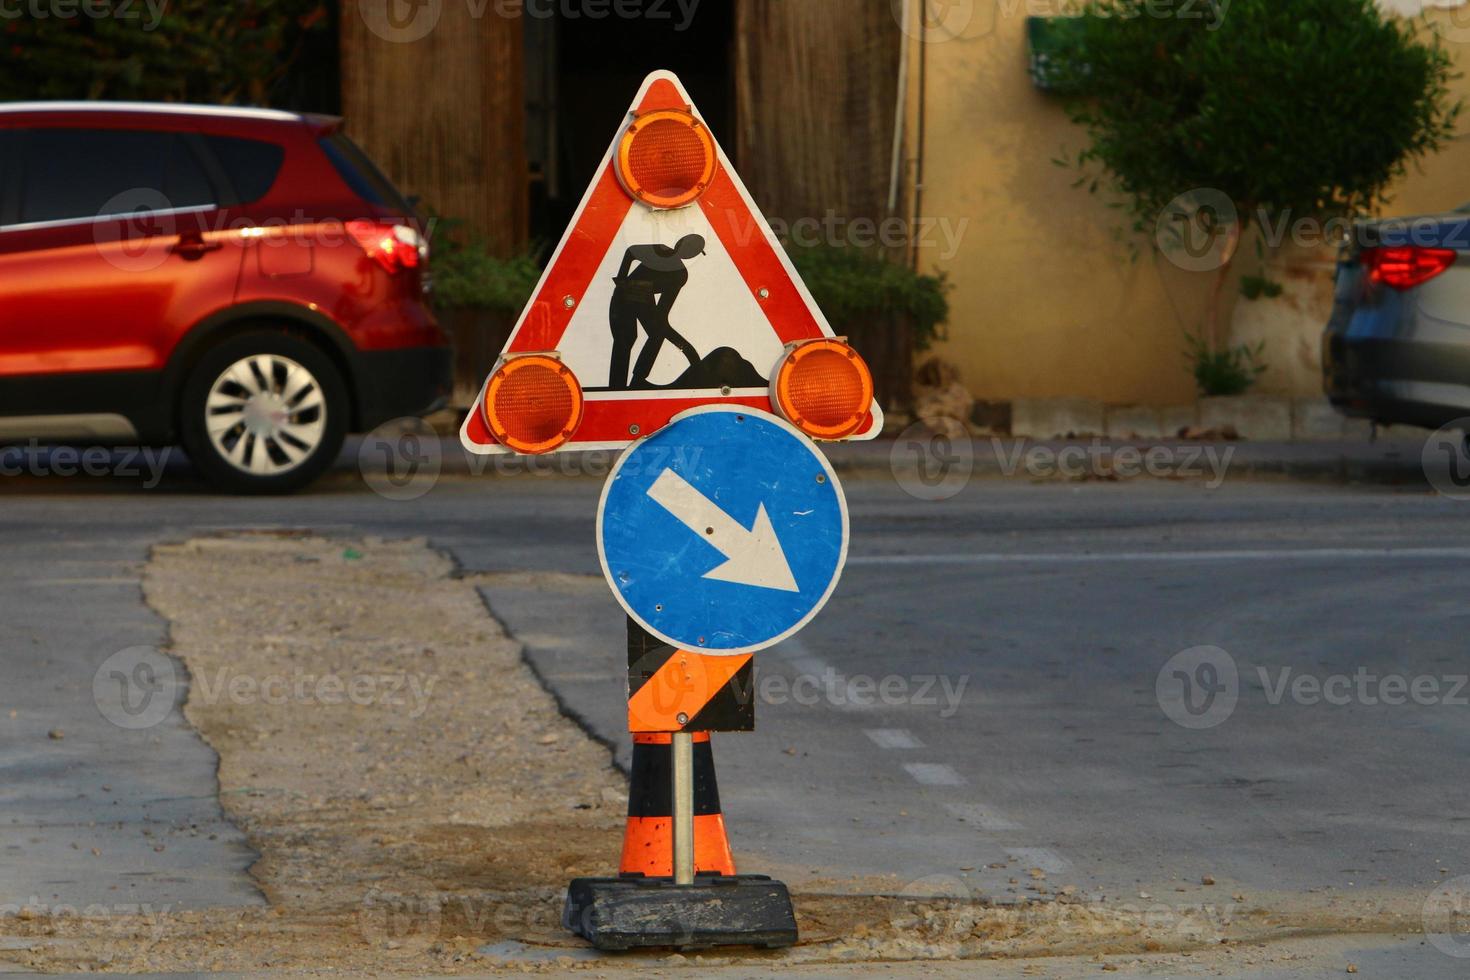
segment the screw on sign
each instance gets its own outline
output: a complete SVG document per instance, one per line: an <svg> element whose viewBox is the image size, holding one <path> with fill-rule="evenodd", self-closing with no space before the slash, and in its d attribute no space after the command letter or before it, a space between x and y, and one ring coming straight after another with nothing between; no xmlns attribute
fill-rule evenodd
<svg viewBox="0 0 1470 980"><path fill-rule="evenodd" d="M871 439L883 428L870 370L858 353L834 334L676 76L656 71L642 83L568 229L460 431L470 452L540 454L575 449L630 447L610 473L597 510L597 549L609 586L627 616L629 729L635 742L628 822L619 877L575 879L568 888L562 924L599 948L792 945L798 936L787 886L761 875L737 875L720 810L709 732L754 729L753 654L795 634L815 617L834 591L848 553L848 511L838 476L813 440Z"/></svg>

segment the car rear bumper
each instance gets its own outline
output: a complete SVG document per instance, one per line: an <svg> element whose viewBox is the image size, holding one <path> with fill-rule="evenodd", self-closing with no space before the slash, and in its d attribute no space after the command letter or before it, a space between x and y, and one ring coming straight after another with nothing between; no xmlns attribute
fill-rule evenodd
<svg viewBox="0 0 1470 980"><path fill-rule="evenodd" d="M353 373L356 384L359 429L366 431L394 418L425 415L446 406L452 389L453 367L452 347L434 346L375 351L361 351L356 354Z"/></svg>
<svg viewBox="0 0 1470 980"><path fill-rule="evenodd" d="M1329 331L1323 338L1324 391L1333 405L1343 414L1389 424L1401 424L1437 428L1470 415L1470 345L1439 343L1415 338L1353 335Z"/></svg>

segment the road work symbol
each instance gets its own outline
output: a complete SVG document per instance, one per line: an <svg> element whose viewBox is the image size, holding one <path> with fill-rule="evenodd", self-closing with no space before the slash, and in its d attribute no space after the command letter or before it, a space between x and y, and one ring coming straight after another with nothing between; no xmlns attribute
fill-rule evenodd
<svg viewBox="0 0 1470 980"><path fill-rule="evenodd" d="M848 523L845 501L833 470L815 445L788 423L760 411L707 405L679 415L664 430L639 443L618 462L605 487L598 515L598 544L603 567L612 590L629 615L655 637L678 648L707 653L742 654L768 647L795 633L822 608L835 586L846 557Z"/></svg>

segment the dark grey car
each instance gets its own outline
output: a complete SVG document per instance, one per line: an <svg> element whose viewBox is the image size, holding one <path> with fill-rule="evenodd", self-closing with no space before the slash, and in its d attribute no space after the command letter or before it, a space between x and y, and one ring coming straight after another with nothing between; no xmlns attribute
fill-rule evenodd
<svg viewBox="0 0 1470 980"><path fill-rule="evenodd" d="M1358 223L1338 262L1334 309L1323 338L1324 388L1333 405L1345 414L1387 424L1408 424L1435 429L1470 415L1470 214L1459 211L1446 214Z"/></svg>

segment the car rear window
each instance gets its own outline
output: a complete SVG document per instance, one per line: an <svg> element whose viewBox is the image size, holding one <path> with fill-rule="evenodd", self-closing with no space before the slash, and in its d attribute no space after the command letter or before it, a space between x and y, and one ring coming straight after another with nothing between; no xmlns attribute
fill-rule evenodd
<svg viewBox="0 0 1470 980"><path fill-rule="evenodd" d="M215 205L215 195L201 164L179 134L151 131L68 129L45 129L26 130L13 137L25 147L17 221L24 223L86 219L109 214L133 213L138 211Z"/></svg>
<svg viewBox="0 0 1470 980"><path fill-rule="evenodd" d="M259 140L213 135L206 135L203 139L220 164L232 186L238 204L252 203L265 196L275 182L284 160L284 149L276 144Z"/></svg>
<svg viewBox="0 0 1470 980"><path fill-rule="evenodd" d="M362 150L344 134L338 132L320 139L320 144L339 174L351 189L367 202L381 206L393 208L407 215L414 214L414 209L391 182Z"/></svg>

